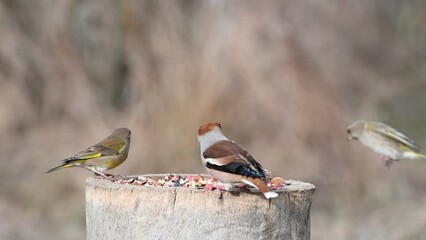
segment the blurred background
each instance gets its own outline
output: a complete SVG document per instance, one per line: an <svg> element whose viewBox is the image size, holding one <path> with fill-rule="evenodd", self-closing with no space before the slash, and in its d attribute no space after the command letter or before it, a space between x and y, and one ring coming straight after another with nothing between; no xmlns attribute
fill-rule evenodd
<svg viewBox="0 0 426 240"><path fill-rule="evenodd" d="M369 0L351 1L204 1L69 0L55 1L2 0L0 4L0 131L1 135L0 192L0 239L85 239L85 218L84 181L91 173L81 169L66 169L47 175L42 173L66 158L106 137L118 126L132 129L132 145L129 157L123 165L109 172L115 174L180 173L205 173L199 158L196 136L199 125L212 120L222 122L225 134L250 151L252 155L276 176L315 183L317 189L311 211L313 240L340 239L398 240L425 239L426 219L426 162L416 161L397 162L390 170L385 168L379 158L356 142L346 142L346 127L356 119L378 120L389 124L412 138L421 146L426 147L426 2Z"/></svg>

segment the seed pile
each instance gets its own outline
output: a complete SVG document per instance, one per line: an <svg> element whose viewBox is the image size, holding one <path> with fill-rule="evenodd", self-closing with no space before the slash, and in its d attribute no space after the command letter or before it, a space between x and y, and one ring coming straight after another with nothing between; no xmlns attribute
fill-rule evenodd
<svg viewBox="0 0 426 240"><path fill-rule="evenodd" d="M176 175L165 175L164 177L156 179L143 176L130 177L126 177L118 175L113 175L115 176L111 176L110 180L116 183L123 184L127 184L143 186L155 186L176 187L193 188L202 189L209 185L217 185L221 183L218 180L208 176L204 176L198 175L199 176L190 175L186 176Z"/></svg>
<svg viewBox="0 0 426 240"><path fill-rule="evenodd" d="M151 178L143 176L128 177L119 175L109 175L111 181L117 183L122 184L126 184L142 186L152 186L175 187L193 188L200 189L204 189L208 191L219 189L222 183L216 179L210 176L206 176L198 175L197 176L191 175L186 176L176 175L170 174L160 178ZM267 183L268 187L274 190L280 189L291 184L280 177L276 177ZM242 188L248 188L246 187L239 187Z"/></svg>

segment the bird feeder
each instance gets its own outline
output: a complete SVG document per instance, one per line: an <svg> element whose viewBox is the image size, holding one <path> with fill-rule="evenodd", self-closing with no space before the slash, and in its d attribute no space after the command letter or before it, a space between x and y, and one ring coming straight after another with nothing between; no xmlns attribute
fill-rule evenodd
<svg viewBox="0 0 426 240"><path fill-rule="evenodd" d="M310 239L310 209L315 188L313 184L290 180L290 184L277 191L279 196L272 199L266 199L259 191L249 192L239 189L228 192L224 191L221 197L218 191L208 191L204 189L177 187L142 186L112 182L110 180L91 177L86 180L86 212L87 240L104 239L229 239L235 240L242 239L265 239L306 240ZM154 179L164 177L164 175L143 175Z"/></svg>

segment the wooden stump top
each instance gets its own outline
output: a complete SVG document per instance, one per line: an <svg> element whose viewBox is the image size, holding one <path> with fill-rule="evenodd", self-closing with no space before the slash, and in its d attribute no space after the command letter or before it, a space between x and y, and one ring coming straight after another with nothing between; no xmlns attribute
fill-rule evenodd
<svg viewBox="0 0 426 240"><path fill-rule="evenodd" d="M123 190L144 191L167 191L200 192L206 192L206 190L202 188L192 188L178 187L156 186L137 185L116 183L109 180L93 177L91 177L86 180L86 186L90 186L95 188L112 189L110 190L119 189ZM278 193L282 192L301 193L311 195L315 192L315 186L310 183L294 180L287 180L290 184L281 189L273 190ZM174 173L170 174L155 174L137 175L154 179L158 179L167 175L194 176L199 176L208 177L211 175L201 174L177 174ZM227 194L234 195L238 195L242 193L261 195L260 191L254 188L250 188L251 193L239 188L234 188Z"/></svg>
<svg viewBox="0 0 426 240"><path fill-rule="evenodd" d="M276 191L280 195L272 199L266 199L259 191L247 192L240 189L236 189L229 192L224 191L221 200L217 191L208 192L203 189L160 186L145 186L115 183L105 179L92 178L86 179L86 209L87 239L213 239L269 239L310 240L310 220L309 213L315 186L312 184L299 181L290 180L291 185L286 186L282 189ZM150 178L163 177L167 174L158 174L156 175L142 175ZM187 176L191 174L175 174L182 176Z"/></svg>

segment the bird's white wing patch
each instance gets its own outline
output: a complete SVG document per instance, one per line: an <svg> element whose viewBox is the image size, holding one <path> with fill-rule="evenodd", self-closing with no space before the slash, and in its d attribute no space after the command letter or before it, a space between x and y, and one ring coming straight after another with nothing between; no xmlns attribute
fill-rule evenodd
<svg viewBox="0 0 426 240"><path fill-rule="evenodd" d="M211 158L205 158L205 161L211 164L219 166L223 166L227 164L229 163L227 163L223 164L225 163L219 159Z"/></svg>

